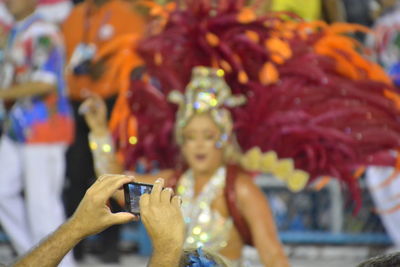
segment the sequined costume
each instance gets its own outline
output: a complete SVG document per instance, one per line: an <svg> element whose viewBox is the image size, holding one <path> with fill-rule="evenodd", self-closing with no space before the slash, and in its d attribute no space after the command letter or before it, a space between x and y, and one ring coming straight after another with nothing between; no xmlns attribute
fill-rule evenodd
<svg viewBox="0 0 400 267"><path fill-rule="evenodd" d="M194 178L191 170L186 171L182 176L179 181L177 189L177 193L182 196L182 205L184 218L187 225L187 232L186 236L185 247L204 247L210 250L217 251L222 248L226 247L230 232L233 225L232 218L224 218L218 211L212 210L211 205L217 195L222 193L225 186L226 169L222 167L213 176L204 187L202 191L198 196L194 197Z"/></svg>
<svg viewBox="0 0 400 267"><path fill-rule="evenodd" d="M232 228L234 226L232 217L226 218L217 211L211 208L212 203L218 195L223 193L226 179L226 168L221 167L213 176L204 187L202 191L198 196L194 197L194 185L195 183L193 174L191 170L185 172L180 179L177 188L177 192L182 198L182 209L185 222L187 226L186 231L186 239L184 245L185 248L198 248L202 247L208 250L217 252L227 246ZM241 266L241 260L234 260L223 259L231 264L228 266Z"/></svg>
<svg viewBox="0 0 400 267"><path fill-rule="evenodd" d="M393 87L389 78L380 67L364 58L360 53L364 48L344 33L367 30L362 26L337 23L329 26L323 22L305 22L292 15L284 13L272 13L257 18L253 9L244 6L244 1L194 1L187 0L184 5L159 8L161 27L139 44L123 41L108 48L108 52L123 48L124 53L139 53L145 64L145 71L141 78L125 83L130 77L121 77L122 91L111 124L112 131L120 154L124 157L126 169L132 168L140 157L150 162L157 161L161 168L184 168L179 153L179 129L193 110L202 109L203 104L220 115L213 117L223 133L231 130L234 137L232 161L251 171L271 173L287 183L288 187L295 191L301 190L305 185L321 176L330 176L338 179L347 185L357 203L360 204L359 190L354 175L360 167L371 165L395 166L395 159L388 151L400 147L400 98ZM207 72L199 84L190 83L192 72L201 76L201 72ZM220 73L229 88L228 98L221 92L228 92L223 84L213 82ZM226 139L222 133L220 141L223 145ZM221 127L218 121L229 121ZM184 176L182 184L191 179ZM203 68L193 69L197 66L207 66ZM178 135L174 143L174 132ZM180 105L174 105L169 100Z"/></svg>

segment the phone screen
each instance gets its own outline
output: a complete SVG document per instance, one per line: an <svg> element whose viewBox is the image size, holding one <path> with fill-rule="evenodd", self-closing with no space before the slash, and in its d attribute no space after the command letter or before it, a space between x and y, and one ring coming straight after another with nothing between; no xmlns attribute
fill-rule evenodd
<svg viewBox="0 0 400 267"><path fill-rule="evenodd" d="M152 193L151 192L153 185L148 184L134 183L129 183L124 185L125 203L126 210L136 215L140 215L140 208L139 203L141 195L148 193Z"/></svg>

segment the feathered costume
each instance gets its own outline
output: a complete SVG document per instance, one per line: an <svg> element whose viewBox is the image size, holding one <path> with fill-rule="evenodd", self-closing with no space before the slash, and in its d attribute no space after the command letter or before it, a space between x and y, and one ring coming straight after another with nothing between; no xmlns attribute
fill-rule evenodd
<svg viewBox="0 0 400 267"><path fill-rule="evenodd" d="M358 205L360 200L356 177L362 167L370 165L396 166L396 158L388 152L400 148L400 97L395 91L389 78L379 66L365 59L361 54L363 47L345 34L357 31L368 31L363 26L338 23L329 26L323 22L306 22L292 15L284 13L273 13L257 18L253 9L244 5L244 1L227 0L223 1L199 0L188 0L176 7L173 2L165 7L155 6L152 13L160 15L158 29L153 29L154 33L137 44L134 38L125 38L105 49L103 55L116 51L131 55L139 54L145 64L145 71L141 79L133 79L128 86L128 72L121 76L123 90L118 101L111 123L112 130L127 168L132 167L139 158L158 162L161 168L176 167L180 160L177 146L173 139L176 105L168 103L167 96L173 90L183 92L190 79L192 68L196 66L206 66L223 69L226 81L234 95L240 94L246 96L247 104L230 109L233 117L235 135L242 152L241 165L249 170L271 172L279 178L288 182L289 188L300 190L307 180L312 181L319 176L327 176L339 179L348 186ZM121 68L130 69L134 67L127 62ZM143 2L150 6L155 4Z"/></svg>

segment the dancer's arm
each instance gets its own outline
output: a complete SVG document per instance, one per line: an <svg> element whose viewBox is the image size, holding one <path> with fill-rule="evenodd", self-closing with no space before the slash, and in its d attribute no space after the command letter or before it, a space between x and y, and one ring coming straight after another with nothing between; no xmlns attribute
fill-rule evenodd
<svg viewBox="0 0 400 267"><path fill-rule="evenodd" d="M107 125L107 108L105 102L98 96L91 96L90 98L86 99L79 109L79 113L84 116L86 122L90 130L88 138L89 138L89 144L93 157L95 169L98 176L107 173L123 174L124 169L121 163L116 157L113 141Z"/></svg>
<svg viewBox="0 0 400 267"><path fill-rule="evenodd" d="M105 103L99 96L92 96L83 103L80 108L80 112L85 118L90 130L89 137L89 143L93 156L95 169L98 176L109 173L120 174L124 173L135 176L135 181L144 183L153 184L157 178L162 177L166 180L173 176L173 170L163 170L156 174L148 174L144 175L124 170L123 166L115 153L114 144L107 125L107 120L106 116L107 112ZM118 191L114 197L119 203L124 203L124 196L122 192Z"/></svg>
<svg viewBox="0 0 400 267"><path fill-rule="evenodd" d="M98 129L94 128L89 134L89 144L91 147L96 173L99 176L107 173L124 174L135 176L135 181L144 183L153 184L157 178L162 177L167 181L173 174L173 170L162 170L155 174L139 174L132 171L128 171L124 169L122 165L115 152L114 145L113 141L109 132L106 128L102 129Z"/></svg>
<svg viewBox="0 0 400 267"><path fill-rule="evenodd" d="M286 267L290 265L284 251L283 247L279 239L274 219L267 200L262 192L253 182L250 178L245 175L239 176L236 182L235 189L237 193L239 208L250 228L254 244L258 251L258 253L264 265L270 267Z"/></svg>
<svg viewBox="0 0 400 267"><path fill-rule="evenodd" d="M98 96L94 95L84 101L78 111L84 116L90 130L89 137L89 144L91 148L95 163L95 166L97 175L102 175L106 173L115 173L122 174L126 171L116 155L114 147L115 147L108 128L106 115L107 113L107 108L104 101ZM168 179L171 173L171 170L164 170L154 175L139 175L133 172L127 173L135 175L136 181L153 184L158 177L163 177L163 179Z"/></svg>

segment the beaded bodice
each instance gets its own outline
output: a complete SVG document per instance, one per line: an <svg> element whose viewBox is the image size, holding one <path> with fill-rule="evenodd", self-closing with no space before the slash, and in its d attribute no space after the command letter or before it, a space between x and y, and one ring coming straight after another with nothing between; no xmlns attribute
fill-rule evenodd
<svg viewBox="0 0 400 267"><path fill-rule="evenodd" d="M194 186L195 184L193 174L191 170L189 170L183 174L179 181L177 192L182 198L182 209L186 225L186 238L184 246L187 248L196 248L200 246L212 251L218 251L227 246L230 232L233 226L233 221L231 217L225 218L217 211L212 209L211 205L216 196L223 192L225 186L226 174L226 168L220 167L213 176L203 188L200 194L196 197L194 197Z"/></svg>

